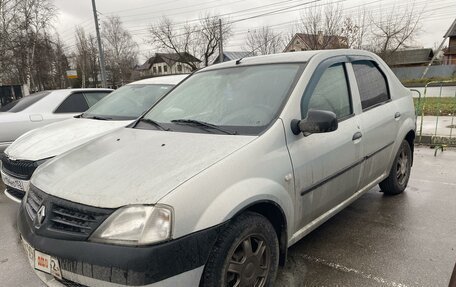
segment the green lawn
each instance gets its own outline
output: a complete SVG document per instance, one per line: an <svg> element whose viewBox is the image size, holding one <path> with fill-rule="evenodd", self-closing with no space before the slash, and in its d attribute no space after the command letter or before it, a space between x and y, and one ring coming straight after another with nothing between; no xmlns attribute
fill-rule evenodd
<svg viewBox="0 0 456 287"><path fill-rule="evenodd" d="M440 115L451 115L456 113L456 98L442 97L443 98L435 97L430 97L422 99L420 104L422 108L425 115L438 115L440 109ZM414 98L415 107L417 107L418 99ZM418 106L417 113L419 116L422 113L418 111L419 107Z"/></svg>

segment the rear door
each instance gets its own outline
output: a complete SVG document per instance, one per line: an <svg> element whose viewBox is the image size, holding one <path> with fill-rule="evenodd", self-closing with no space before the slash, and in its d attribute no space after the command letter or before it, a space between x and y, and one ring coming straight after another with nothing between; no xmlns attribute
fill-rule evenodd
<svg viewBox="0 0 456 287"><path fill-rule="evenodd" d="M374 181L387 170L398 129L398 121L401 116L391 98L387 77L375 61L366 59L352 61L351 66L355 75L356 83L361 101L362 111L359 117L362 124L362 133L363 155L365 159L363 163L363 171L361 179L360 186L363 187Z"/></svg>
<svg viewBox="0 0 456 287"><path fill-rule="evenodd" d="M301 134L288 141L289 149L294 169L296 197L296 217L297 221L296 230L301 229L313 220L334 207L352 195L358 186L358 180L360 173L360 162L362 155L360 140L353 136L360 133L358 118L354 112L351 93L346 67L346 57L340 57L336 59L331 59L324 62L317 68L301 100L301 117L305 118L309 109L328 110L333 111L338 117L339 126L336 131L305 136Z"/></svg>

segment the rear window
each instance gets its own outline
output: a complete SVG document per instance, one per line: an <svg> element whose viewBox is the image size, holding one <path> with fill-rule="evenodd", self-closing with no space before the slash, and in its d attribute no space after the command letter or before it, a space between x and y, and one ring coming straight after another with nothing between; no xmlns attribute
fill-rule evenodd
<svg viewBox="0 0 456 287"><path fill-rule="evenodd" d="M81 113L85 111L89 108L88 104L85 99L83 93L73 93L65 99L55 111L55 113Z"/></svg>
<svg viewBox="0 0 456 287"><path fill-rule="evenodd" d="M386 78L383 74L372 61L362 60L364 61L357 61L352 63L357 82L362 104L362 109L364 110L390 99Z"/></svg>
<svg viewBox="0 0 456 287"><path fill-rule="evenodd" d="M18 100L12 102L2 107L0 111L5 112L5 111L9 112L13 112L13 113L22 111L27 108L31 106L51 93L50 91L41 91L43 92L38 92L22 98Z"/></svg>

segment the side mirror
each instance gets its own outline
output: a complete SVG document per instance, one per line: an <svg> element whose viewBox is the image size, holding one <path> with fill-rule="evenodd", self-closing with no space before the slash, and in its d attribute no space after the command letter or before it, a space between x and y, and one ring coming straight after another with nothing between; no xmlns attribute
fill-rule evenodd
<svg viewBox="0 0 456 287"><path fill-rule="evenodd" d="M297 135L302 132L306 136L315 133L322 133L331 132L337 130L338 126L337 116L334 112L322 110L313 110L309 110L306 118L302 120L293 120L291 123L291 128L294 134Z"/></svg>

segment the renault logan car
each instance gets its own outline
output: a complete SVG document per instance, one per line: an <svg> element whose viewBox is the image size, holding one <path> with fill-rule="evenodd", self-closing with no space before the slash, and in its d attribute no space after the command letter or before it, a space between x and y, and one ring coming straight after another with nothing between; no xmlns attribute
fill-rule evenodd
<svg viewBox="0 0 456 287"><path fill-rule="evenodd" d="M65 120L85 111L113 90L109 89L100 89L91 88L87 89L66 89L38 92L10 103L1 110L7 112L0 112L0 154L16 139L24 133L36 128L41 127L54 122Z"/></svg>
<svg viewBox="0 0 456 287"><path fill-rule="evenodd" d="M410 175L415 131L415 114L410 91L404 88L384 62L372 53L355 50L327 50L289 53L247 58L208 67L198 71L178 86L133 124L105 135L51 160L39 167L32 177L30 190L22 202L18 217L18 227L32 266L43 282L99 286L273 286L279 264L284 264L288 248L373 187L378 184L386 195L403 193Z"/></svg>
<svg viewBox="0 0 456 287"><path fill-rule="evenodd" d="M9 146L1 160L2 164L1 177L6 186L5 194L14 201L20 202L29 187L29 180L36 167L53 157L114 129L126 126L146 111L177 84L188 76L188 74L159 77L137 81L121 87L93 106L86 112L73 118L46 126L29 132L22 136Z"/></svg>

